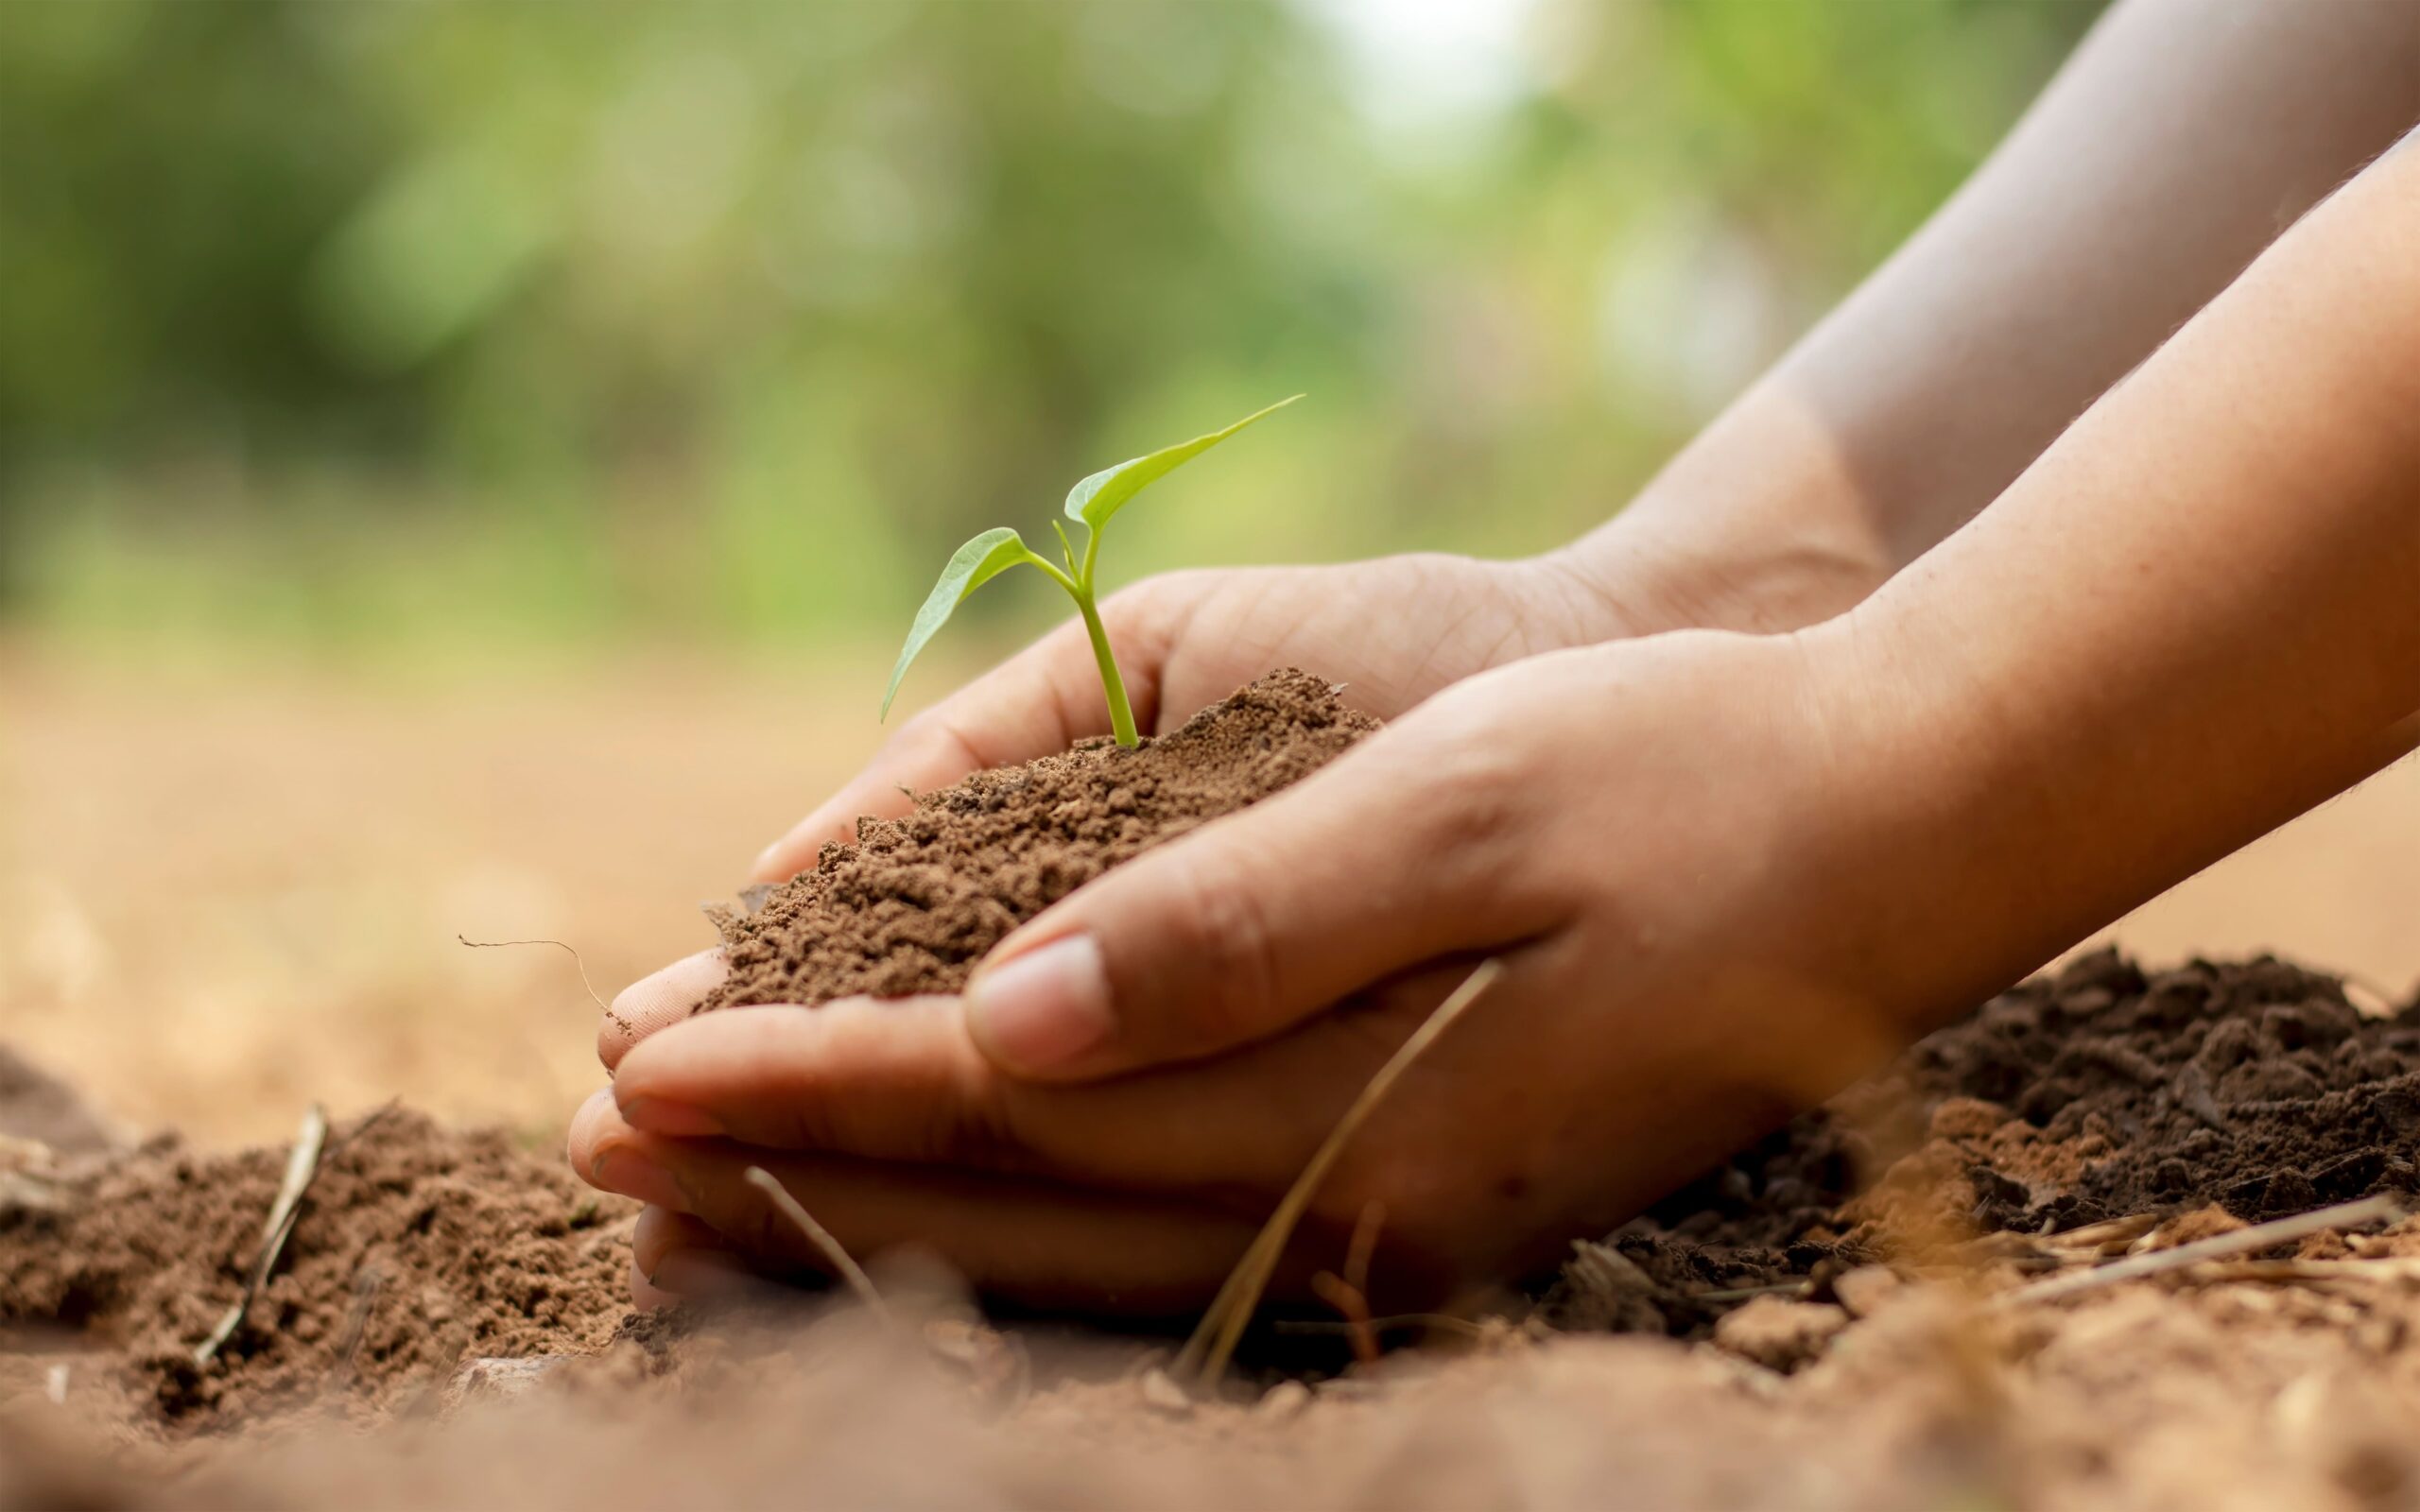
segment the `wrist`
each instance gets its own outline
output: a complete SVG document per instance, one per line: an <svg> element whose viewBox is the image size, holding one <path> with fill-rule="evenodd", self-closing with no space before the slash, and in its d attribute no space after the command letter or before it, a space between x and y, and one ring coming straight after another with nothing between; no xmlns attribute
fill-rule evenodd
<svg viewBox="0 0 2420 1512"><path fill-rule="evenodd" d="M1784 634L1819 624L1854 608L1888 577L1884 566L1855 550L1835 546L1812 536L1776 536L1735 547L1685 536L1643 520L1625 529L1622 521L1531 560L1535 569L1566 584L1566 592L1584 606L1581 617L1600 628L1594 641L1689 629L1715 629L1754 634Z"/></svg>
<svg viewBox="0 0 2420 1512"><path fill-rule="evenodd" d="M1619 635L1703 627L1775 635L1821 623L1854 607L1892 576L1898 564L1875 524L1875 511L1839 458L1831 439L1771 401L1752 394L1683 452L1613 521L1538 560L1594 597Z"/></svg>
<svg viewBox="0 0 2420 1512"><path fill-rule="evenodd" d="M1801 791L1778 850L1789 874L1778 883L1789 894L1822 902L1807 910L1812 931L1798 942L1808 973L1839 1002L1859 1005L1879 1034L1898 1041L1919 1038L2038 967L2067 941L2056 936L2055 900L2042 893L2043 859L2029 849L2048 830L2004 822L2014 809L2048 796L2010 782L1994 699L1968 696L1953 664L1924 638L1859 610L1771 641L1790 658L1795 737L1805 747L1812 784Z"/></svg>

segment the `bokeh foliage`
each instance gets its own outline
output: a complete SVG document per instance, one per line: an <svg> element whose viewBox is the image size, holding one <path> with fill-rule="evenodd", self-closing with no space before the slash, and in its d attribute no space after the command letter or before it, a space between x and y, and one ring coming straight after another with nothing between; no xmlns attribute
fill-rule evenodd
<svg viewBox="0 0 2420 1512"><path fill-rule="evenodd" d="M1347 556L1413 546L1534 550L1614 510L1663 455L1938 203L2003 130L2092 16L2089 5L1893 0L1531 5L1479 98L1432 108L1422 75L1384 72L1390 13L1276 1L404 5L331 0L17 0L0 36L0 612L57 627L366 641L443 637L792 639L864 627L890 640L950 546L985 524L1040 524L1075 477L1299 389L1311 397L1135 518L1120 565Z"/></svg>

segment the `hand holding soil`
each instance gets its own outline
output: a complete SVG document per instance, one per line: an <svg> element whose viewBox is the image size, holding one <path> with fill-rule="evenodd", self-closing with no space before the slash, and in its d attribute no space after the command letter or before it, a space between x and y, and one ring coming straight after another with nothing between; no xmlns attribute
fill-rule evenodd
<svg viewBox="0 0 2420 1512"><path fill-rule="evenodd" d="M1152 578L1105 599L1099 611L1119 656L1137 721L1146 732L1165 732L1272 668L1300 665L1342 685L1352 706L1391 718L1456 680L1526 655L1673 627L1654 616L1655 595L1643 579L1584 577L1560 555L1521 562L1490 562L1436 553L1330 566L1183 572ZM1111 732L1098 673L1082 625L1073 619L1026 651L902 725L862 773L763 852L752 867L755 881L778 882L811 867L824 843L855 843L857 816L905 814L914 794L938 790L978 769L1009 766L1065 750L1078 740Z"/></svg>
<svg viewBox="0 0 2420 1512"><path fill-rule="evenodd" d="M1447 667L1431 640L1337 627L1333 649L1376 644L1378 689L1401 703L1450 685L1294 786L1099 872L1033 874L1018 906L976 913L959 941L916 939L961 996L744 1008L691 1018L639 1043L574 1127L573 1160L600 1184L657 1206L640 1270L669 1285L664 1259L711 1242L798 1261L740 1174L765 1164L852 1249L930 1243L988 1290L1048 1304L1158 1310L1199 1303L1357 1089L1473 958L1506 959L1504 986L1411 1075L1319 1194L1295 1255L1333 1252L1365 1209L1384 1209L1381 1287L1412 1301L1524 1271L1575 1235L1602 1229L2111 916L2406 750L2420 693L2420 524L2411 371L2367 338L2382 317L2420 341L2420 286L2376 248L2420 248L2420 157L2392 154L2284 238L2132 380L2108 395L1976 522L1848 613L1791 636L1683 632L1495 662L1578 627L1512 615ZM907 738L926 778L1056 745L1079 730L1067 651L1044 649ZM643 1030L717 983L709 962L645 989ZM939 879L856 902L912 933L947 886ZM790 890L818 906L847 901L845 846ZM813 930L772 943L735 935L786 971L820 948ZM1155 724L1193 691L1156 655ZM980 814L1013 798L1011 775L943 806ZM866 849L928 843L941 820L922 815ZM772 862L786 871L839 815L827 809ZM877 973L848 991L917 988ZM984 697L1041 711L1019 725Z"/></svg>
<svg viewBox="0 0 2420 1512"><path fill-rule="evenodd" d="M1814 976L1789 916L1814 879L1771 865L1772 855L1818 854L1790 826L1852 800L1811 769L1795 791L1741 775L1789 772L1789 752L1821 747L1785 642L1700 633L1543 656L1458 684L1288 790L1131 861L1035 925L1064 957L1070 926L1094 938L1107 979L1080 1008L1124 1010L1113 1035L1048 1067L994 1064L977 1045L1000 1039L998 978L1037 961L1048 976L1010 1005L1063 1006L1069 970L1018 936L960 997L850 998L812 1007L727 1007L664 1028L620 1057L614 1091L584 1108L573 1134L573 1163L614 1188L804 1263L738 1177L750 1163L769 1168L853 1250L935 1244L980 1286L1028 1301L1161 1311L1203 1299L1361 1085L1480 954L1506 954L1510 976L1411 1072L1315 1197L1302 1253L1326 1256L1374 1201L1388 1214L1373 1274L1394 1299L1420 1302L1549 1260L1571 1233L1605 1228L1879 1055L1901 1032L1786 985ZM649 1238L677 1248L706 1238L694 1224L652 1219ZM695 962L652 990L713 988L717 968ZM1710 847L1690 815L1724 814L1724 843ZM639 1263L663 1285L678 1279L644 1249ZM1680 1073L1720 1062L1730 1074L1711 1083ZM1280 1279L1299 1294L1307 1268Z"/></svg>

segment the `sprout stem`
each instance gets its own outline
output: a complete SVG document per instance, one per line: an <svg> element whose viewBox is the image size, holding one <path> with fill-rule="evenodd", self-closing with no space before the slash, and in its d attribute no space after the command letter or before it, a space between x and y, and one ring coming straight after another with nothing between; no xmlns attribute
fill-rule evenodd
<svg viewBox="0 0 2420 1512"><path fill-rule="evenodd" d="M1071 591L1087 629L1104 688L1115 739L1122 747L1132 748L1139 745L1139 734L1122 679L1104 627L1098 611L1088 582Z"/></svg>

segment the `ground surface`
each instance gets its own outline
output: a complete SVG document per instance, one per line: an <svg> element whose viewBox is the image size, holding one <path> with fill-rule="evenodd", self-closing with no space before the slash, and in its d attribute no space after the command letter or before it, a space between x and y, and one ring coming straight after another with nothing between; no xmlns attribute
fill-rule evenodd
<svg viewBox="0 0 2420 1512"><path fill-rule="evenodd" d="M1623 1335L1507 1328L1336 1380L1182 1406L1143 1381L1154 1346L988 1334L946 1293L898 1282L904 1342L852 1310L685 1329L624 1320L609 1286L628 1214L586 1200L552 1165L562 1113L592 1084L594 1011L556 952L463 952L452 936L567 936L605 990L712 936L695 909L869 745L861 669L758 676L668 666L484 685L350 684L309 676L132 679L15 655L0 670L0 1036L81 1089L124 1129L185 1131L130 1160L0 1150L0 1306L60 1325L0 1338L0 1504L613 1504L860 1503L1471 1505L2409 1505L2420 1501L2419 1229L2365 1228L2174 1277L2014 1307L1989 1299L2029 1280L2337 1197L2410 1189L2412 1031L2352 1014L2329 987L2271 968L2135 982L2116 966L2080 966L2057 994L2011 1001L1854 1114L1858 1138L1913 1117L1897 1179L1800 1246L1833 1161L1773 1157L1709 1188L1732 1229L1638 1234L1582 1258L1549 1309L1565 1329L1647 1328ZM2353 1002L2408 1001L2420 971L2420 771L2405 768L2160 901L2118 932L2154 961L2275 948L2376 984ZM215 1375L180 1362L234 1294L284 1161L277 1148L313 1097L337 1114L326 1176L286 1262ZM517 1397L514 1366L457 1371L457 1356L576 1356ZM1754 1220L1777 1246L1741 1258L1693 1246ZM1671 1292L1754 1283L1793 1289L1674 1310ZM62 1145L89 1143L47 1092L34 1099ZM450 1132L468 1120L505 1122L517 1142Z"/></svg>

